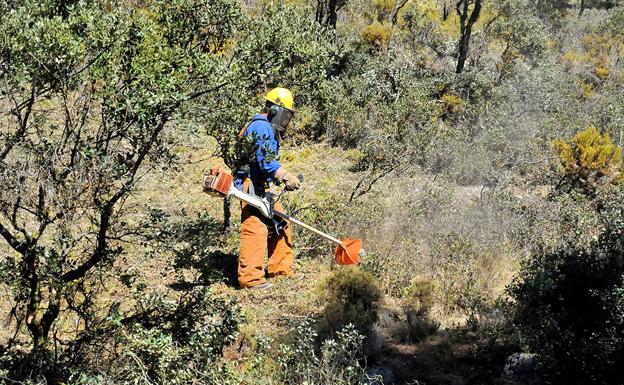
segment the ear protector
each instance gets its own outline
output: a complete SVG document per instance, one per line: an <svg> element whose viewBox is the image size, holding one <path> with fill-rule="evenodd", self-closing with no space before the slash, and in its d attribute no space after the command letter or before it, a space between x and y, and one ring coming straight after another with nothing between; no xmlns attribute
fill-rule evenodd
<svg viewBox="0 0 624 385"><path fill-rule="evenodd" d="M271 123L277 132L285 132L287 127L293 116L294 112L288 109L277 104L271 104L268 108L268 119ZM279 99L275 101L279 102Z"/></svg>
<svg viewBox="0 0 624 385"><path fill-rule="evenodd" d="M272 104L269 108L269 116L271 117L275 116L279 113L282 108L282 107L276 104Z"/></svg>

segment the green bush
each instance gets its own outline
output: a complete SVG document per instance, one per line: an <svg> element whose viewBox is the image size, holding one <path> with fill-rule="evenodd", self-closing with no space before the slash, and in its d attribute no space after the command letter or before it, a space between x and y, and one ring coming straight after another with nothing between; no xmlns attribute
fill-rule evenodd
<svg viewBox="0 0 624 385"><path fill-rule="evenodd" d="M382 293L371 274L355 268L341 268L327 279L323 285L323 290L320 298L322 303L325 303L321 324L321 331L332 334L352 323L361 334L368 335L373 324L377 321L379 309L382 301Z"/></svg>
<svg viewBox="0 0 624 385"><path fill-rule="evenodd" d="M333 384L337 385L358 384L363 372L363 368L359 362L363 356L362 347L364 338L353 325L349 324L335 333L335 338L330 338L321 342L320 349L316 349L316 341L317 334L312 328L309 322L305 322L297 327L292 344L285 344L280 347L280 354L278 359L283 379L285 384L303 384L314 385Z"/></svg>
<svg viewBox="0 0 624 385"><path fill-rule="evenodd" d="M590 247L563 247L554 252L535 256L524 265L519 276L509 290L516 301L514 323L519 328L522 339L532 353L538 353L543 376L552 383L581 384L619 384L624 376L624 209L623 201L624 195L621 190L604 198L605 205L600 212L600 234L597 241Z"/></svg>
<svg viewBox="0 0 624 385"><path fill-rule="evenodd" d="M523 61L536 63L539 58L543 57L546 50L546 39L545 24L533 11L533 5L527 0L498 0L492 2L492 7L497 16L487 27L487 38L497 42L499 46L506 47L501 51L501 60L495 64L499 72L499 80L511 74L514 66L519 62Z"/></svg>
<svg viewBox="0 0 624 385"><path fill-rule="evenodd" d="M364 59L364 63L351 64L340 78L327 83L322 92L323 98L328 101L326 113L326 136L334 144L358 149L362 155L350 171L368 171L360 176L360 182L354 190L351 198L355 199L369 191L373 184L393 172L407 173L413 171L415 165L422 165L426 163L430 145L439 132L439 125L437 124L438 104L431 96L433 86L430 81L422 76L417 64L418 57L409 53L392 52L391 54ZM385 30L381 26L379 31L372 27L371 37L374 33L380 33Z"/></svg>
<svg viewBox="0 0 624 385"><path fill-rule="evenodd" d="M56 357L49 355L34 357L16 349L8 350L0 348L0 378L21 383L45 384L51 383L92 384L116 384L121 383L148 384L180 384L217 385L238 384L237 374L223 358L224 349L236 339L243 318L240 306L233 300L217 296L206 289L199 289L187 293L177 300L156 295L147 295L138 302L135 316L123 318L118 314L110 319L110 324L83 336L80 344L76 342L70 350Z"/></svg>
<svg viewBox="0 0 624 385"><path fill-rule="evenodd" d="M411 285L406 291L404 302L408 312L408 320L410 314L413 319L427 317L434 303L435 285L432 280L420 277L416 277L412 281Z"/></svg>
<svg viewBox="0 0 624 385"><path fill-rule="evenodd" d="M390 40L392 32L392 26L388 23L381 23L376 21L371 24L367 26L362 30L361 35L362 40L368 44L372 46L376 46L382 48L386 48Z"/></svg>
<svg viewBox="0 0 624 385"><path fill-rule="evenodd" d="M483 248L478 245L471 239L457 233L439 234L434 240L432 249L435 253L436 260L433 264L436 281L440 283L440 287L437 293L438 302L446 314L450 314L454 312L459 312L471 315L478 311L487 297L493 297L489 285L497 272L480 269L491 258L484 252Z"/></svg>
<svg viewBox="0 0 624 385"><path fill-rule="evenodd" d="M207 290L197 290L183 297L181 301L173 306L163 301L162 306L162 316L154 323L133 324L129 329L121 331L120 340L124 347L117 362L122 371L120 377L140 382L147 376L153 384L185 384L189 383L208 384L217 384L238 383L233 380L234 376L227 368L219 365L225 347L234 341L238 333L239 327L243 319L240 307L233 301L215 296Z"/></svg>
<svg viewBox="0 0 624 385"><path fill-rule="evenodd" d="M412 343L416 341L420 341L437 331L439 327L439 323L429 318L429 314L434 302L436 286L433 280L421 277L416 277L412 281L409 287L405 291L403 299L403 310L405 314L407 323L401 325L392 333L393 337L404 343Z"/></svg>

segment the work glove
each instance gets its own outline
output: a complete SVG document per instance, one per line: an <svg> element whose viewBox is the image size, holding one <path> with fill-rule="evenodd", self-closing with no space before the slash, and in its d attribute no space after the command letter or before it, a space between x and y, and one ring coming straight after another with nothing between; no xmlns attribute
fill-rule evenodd
<svg viewBox="0 0 624 385"><path fill-rule="evenodd" d="M299 189L301 185L301 181L297 177L286 170L282 167L277 170L275 174L275 179L279 184L283 183L285 185L285 189L290 191Z"/></svg>

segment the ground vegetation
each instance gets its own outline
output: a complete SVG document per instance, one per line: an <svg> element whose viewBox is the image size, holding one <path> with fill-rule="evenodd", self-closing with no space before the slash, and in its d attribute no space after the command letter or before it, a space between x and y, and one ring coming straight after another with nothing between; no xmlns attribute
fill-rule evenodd
<svg viewBox="0 0 624 385"><path fill-rule="evenodd" d="M41 384L557 384L620 384L624 365L622 209L624 126L624 7L621 1L397 0L254 0L38 1L0 1L0 327L0 379L6 383ZM332 263L332 247L313 233L293 227L297 271L307 274L303 281L280 279L270 291L239 290L235 285L240 205L201 194L202 176L212 165L235 169L245 151L236 138L247 121L264 106L262 92L275 86L289 87L295 95L296 116L281 143L280 160L289 170L306 175L302 190L281 196L287 212L334 235L362 238L366 252L358 266L346 268Z"/></svg>

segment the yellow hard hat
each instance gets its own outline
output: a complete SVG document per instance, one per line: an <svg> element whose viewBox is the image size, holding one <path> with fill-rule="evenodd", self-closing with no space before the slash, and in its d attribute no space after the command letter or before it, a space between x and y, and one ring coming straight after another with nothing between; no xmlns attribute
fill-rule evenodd
<svg viewBox="0 0 624 385"><path fill-rule="evenodd" d="M293 111L293 97L291 91L285 88L278 87L272 89L266 94L265 99L275 104Z"/></svg>

